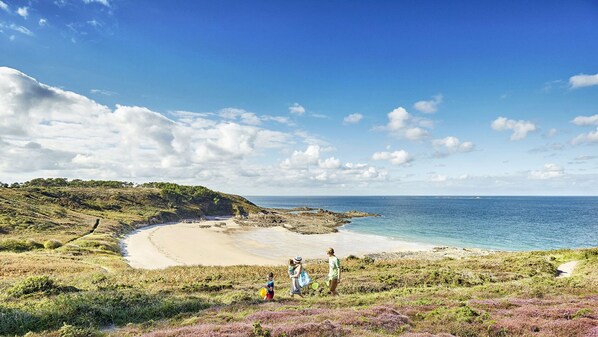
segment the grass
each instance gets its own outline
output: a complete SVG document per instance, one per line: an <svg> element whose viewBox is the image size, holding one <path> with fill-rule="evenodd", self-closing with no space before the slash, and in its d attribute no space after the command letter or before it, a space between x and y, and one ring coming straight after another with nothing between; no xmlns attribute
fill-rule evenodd
<svg viewBox="0 0 598 337"><path fill-rule="evenodd" d="M7 231L0 236L7 240L44 242L48 240L61 240L62 246L0 251L0 335L55 336L184 336L201 335L224 336L414 336L585 336L598 326L598 248L533 252L497 253L482 257L434 261L407 259L388 261L353 257L342 260L343 279L339 286L340 297L326 295L323 279L329 266L323 261L307 262L306 267L312 277L323 286L318 290L306 289L305 299L289 298L286 267L241 266L229 267L173 267L163 270L134 270L127 265L120 254L118 241L122 234L140 225L148 216L163 220L173 216L184 217L195 207L208 214L195 190L178 189L182 196L164 197L158 187L111 186L107 189L96 187L23 187L0 190L4 202L37 211L34 215L22 211L24 217L46 220L54 226L24 229L11 223L0 223ZM67 208L60 218L50 212L56 205L43 205L38 201L47 190L52 194L79 196L73 200L93 206ZM271 270L276 282L275 302L265 302L257 296ZM572 278L555 278L557 265L572 260L580 261ZM12 206L2 210L3 214L21 211ZM76 219L82 220L71 228L65 224ZM93 232L89 233L98 217L102 220ZM33 205L24 206L25 200L37 200ZM215 204L212 195L202 202ZM182 203L176 208L168 206L173 201ZM222 194L217 204L224 203L226 196ZM112 197L119 201L108 207ZM27 194L30 188L40 189Z"/></svg>

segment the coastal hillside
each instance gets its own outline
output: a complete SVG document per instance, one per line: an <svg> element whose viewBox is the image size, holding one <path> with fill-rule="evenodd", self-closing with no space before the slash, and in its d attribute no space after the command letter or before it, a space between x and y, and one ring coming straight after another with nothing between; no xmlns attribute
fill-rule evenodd
<svg viewBox="0 0 598 337"><path fill-rule="evenodd" d="M242 197L213 191L201 186L186 186L169 183L147 183L139 185L117 181L88 181L52 178L48 179L36 179L20 184L0 184L0 250L20 251L34 249L45 242L53 242L54 245L69 242L97 231L117 235L143 225L176 221L189 218L198 219L206 216L225 215L238 215L243 216L259 212L260 208Z"/></svg>
<svg viewBox="0 0 598 337"><path fill-rule="evenodd" d="M240 197L212 191L204 187L157 183L136 186L122 182L37 179L27 183L0 188L1 241L0 260L0 336L100 337L141 336L163 337L196 336L235 336L242 337L281 336L376 336L439 337L509 336L588 337L598 335L598 248L521 252L488 252L482 256L469 254L462 248L439 248L423 254L384 254L360 256L351 255L341 260L342 277L337 298L327 295L325 281L329 266L326 260L305 261L305 265L317 286L311 285L303 289L305 298L290 297L287 266L180 266L154 270L134 269L126 263L119 243L125 233L148 224L213 215L259 215L255 226L283 225L297 228L304 226L290 214L265 210ZM323 232L329 232L345 219L324 210L300 210L312 227L314 219L322 218ZM274 301L264 302L259 293L271 271L277 288ZM577 266L564 277L558 267L570 261Z"/></svg>

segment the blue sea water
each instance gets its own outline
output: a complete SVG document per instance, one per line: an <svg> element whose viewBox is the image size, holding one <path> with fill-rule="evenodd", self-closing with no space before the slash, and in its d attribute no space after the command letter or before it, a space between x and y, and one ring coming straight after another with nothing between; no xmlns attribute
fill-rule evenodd
<svg viewBox="0 0 598 337"><path fill-rule="evenodd" d="M246 198L260 206L274 208L291 208L304 206L339 211L356 210L380 214L382 217L357 218L343 228L346 230L392 237L397 239L428 244L516 251L521 250L540 250L566 248L598 247L598 197L460 197L404 196L357 196L277 197L255 196Z"/></svg>

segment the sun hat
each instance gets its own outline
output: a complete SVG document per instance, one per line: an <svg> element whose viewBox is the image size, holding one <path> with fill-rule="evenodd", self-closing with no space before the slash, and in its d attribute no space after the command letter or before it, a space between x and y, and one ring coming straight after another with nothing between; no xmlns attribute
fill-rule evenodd
<svg viewBox="0 0 598 337"><path fill-rule="evenodd" d="M294 261L300 263L302 261L302 257L300 256L296 256L294 259Z"/></svg>

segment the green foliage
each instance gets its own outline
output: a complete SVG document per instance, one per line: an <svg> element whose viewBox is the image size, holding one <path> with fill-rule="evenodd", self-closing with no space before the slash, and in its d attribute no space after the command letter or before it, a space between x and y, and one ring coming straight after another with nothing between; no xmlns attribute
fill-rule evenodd
<svg viewBox="0 0 598 337"><path fill-rule="evenodd" d="M26 240L10 239L5 239L0 241L0 251L23 252L41 248L44 246L31 239Z"/></svg>
<svg viewBox="0 0 598 337"><path fill-rule="evenodd" d="M231 282L214 284L215 283L197 282L196 283L188 284L182 286L181 289L186 292L216 292L221 291L227 289L232 289L233 287Z"/></svg>
<svg viewBox="0 0 598 337"><path fill-rule="evenodd" d="M579 310L572 316L572 319L577 319L592 316L590 315L594 312L590 309L588 308L584 308Z"/></svg>
<svg viewBox="0 0 598 337"><path fill-rule="evenodd" d="M46 249L54 249L58 248L62 246L62 244L59 240L51 239L53 240L48 240L44 242L43 247Z"/></svg>
<svg viewBox="0 0 598 337"><path fill-rule="evenodd" d="M60 337L98 337L103 335L96 330L91 328L83 328L77 327L64 323L62 327L58 331Z"/></svg>
<svg viewBox="0 0 598 337"><path fill-rule="evenodd" d="M56 287L53 280L46 276L30 276L24 280L14 285L7 290L9 294L15 297L20 297L31 294L36 293L47 293L53 291Z"/></svg>
<svg viewBox="0 0 598 337"><path fill-rule="evenodd" d="M253 323L253 331L251 336L254 337L271 337L271 331L268 329L263 328L260 321L258 321Z"/></svg>

